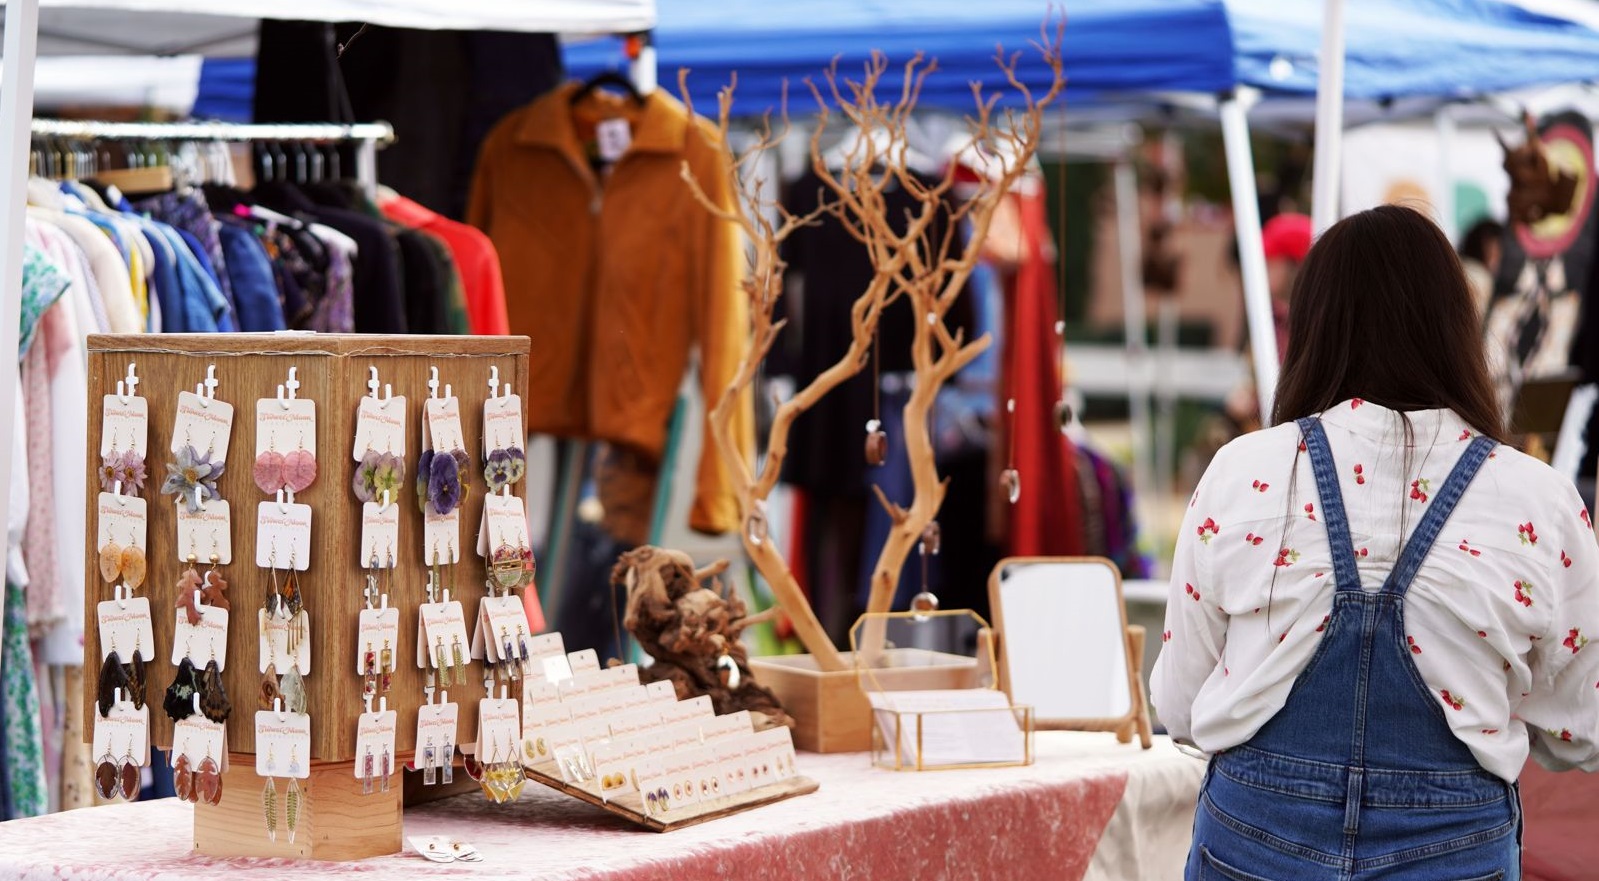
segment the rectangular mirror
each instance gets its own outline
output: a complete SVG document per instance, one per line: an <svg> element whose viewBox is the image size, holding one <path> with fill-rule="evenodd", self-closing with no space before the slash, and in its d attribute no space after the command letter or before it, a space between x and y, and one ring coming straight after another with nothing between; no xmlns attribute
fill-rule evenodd
<svg viewBox="0 0 1599 881"><path fill-rule="evenodd" d="M1141 628L1128 628L1118 568L1104 558L1009 558L998 563L990 578L990 601L998 636L998 661L1001 685L1014 703L1033 705L1037 729L1113 730L1126 743L1136 729L1147 748L1149 744L1149 719L1137 660L1142 650Z"/></svg>

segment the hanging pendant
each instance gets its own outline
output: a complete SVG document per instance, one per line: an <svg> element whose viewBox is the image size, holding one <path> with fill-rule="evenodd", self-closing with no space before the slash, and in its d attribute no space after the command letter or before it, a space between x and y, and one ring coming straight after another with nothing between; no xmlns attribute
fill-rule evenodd
<svg viewBox="0 0 1599 881"><path fill-rule="evenodd" d="M941 527L935 519L929 522L922 533L920 542L923 554L937 556L941 551Z"/></svg>
<svg viewBox="0 0 1599 881"><path fill-rule="evenodd" d="M939 609L939 601L936 595L927 590L923 590L912 597L910 605L913 619L918 622L923 622L929 619L933 613Z"/></svg>
<svg viewBox="0 0 1599 881"><path fill-rule="evenodd" d="M868 466L875 467L882 466L886 461L888 449L888 442L886 434L881 428L880 420L873 418L866 423L865 450L865 459Z"/></svg>
<svg viewBox="0 0 1599 881"><path fill-rule="evenodd" d="M1005 492L1008 503L1013 505L1018 502L1021 492L1021 484L1018 471L1014 468L1006 468L1001 475L1001 486Z"/></svg>
<svg viewBox="0 0 1599 881"><path fill-rule="evenodd" d="M765 501L761 499L754 499L745 527L747 540L752 547L759 547L767 540L769 533Z"/></svg>

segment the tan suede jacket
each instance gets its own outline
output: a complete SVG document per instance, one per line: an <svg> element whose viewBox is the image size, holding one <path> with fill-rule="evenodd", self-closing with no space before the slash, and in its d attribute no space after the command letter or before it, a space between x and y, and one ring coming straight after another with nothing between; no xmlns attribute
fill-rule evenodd
<svg viewBox="0 0 1599 881"><path fill-rule="evenodd" d="M577 85L570 83L503 118L484 143L475 176L468 220L491 236L503 264L510 332L531 337L530 390L525 406L531 432L603 440L626 445L659 461L678 390L693 347L698 346L700 382L707 410L722 396L749 344L748 303L740 285L746 260L738 227L714 216L698 203L681 175L684 164L719 205L734 208L727 181L728 153L713 125L691 117L681 103L657 89L640 106L601 94L571 104ZM689 526L703 532L727 532L739 527L736 501L706 426ZM632 141L620 158L597 174L590 163L596 121L613 115L629 120ZM735 419L735 434L748 457L753 447L753 412L746 394Z"/></svg>

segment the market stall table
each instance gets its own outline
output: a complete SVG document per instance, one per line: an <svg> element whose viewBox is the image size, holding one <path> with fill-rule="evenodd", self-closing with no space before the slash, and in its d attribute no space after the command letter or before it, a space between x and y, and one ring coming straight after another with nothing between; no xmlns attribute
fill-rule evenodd
<svg viewBox="0 0 1599 881"><path fill-rule="evenodd" d="M77 881L190 878L275 881L357 875L387 879L447 875L489 879L806 879L841 878L1151 879L1179 878L1204 765L1181 754L1163 737L1149 751L1118 743L1108 734L1040 732L1036 742L1037 763L1029 767L913 773L872 769L866 754L800 755L799 772L820 781L818 793L666 834L643 832L604 812L531 783L518 803L500 808L473 794L406 810L406 835L445 835L474 844L485 861L437 865L411 853L345 864L199 857L188 854L193 808L174 799L87 809L0 824L0 879L73 879Z"/></svg>

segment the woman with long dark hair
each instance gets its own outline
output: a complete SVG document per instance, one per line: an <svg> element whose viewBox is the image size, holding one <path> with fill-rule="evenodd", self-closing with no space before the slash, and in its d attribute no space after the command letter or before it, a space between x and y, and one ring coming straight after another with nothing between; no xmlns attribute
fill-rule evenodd
<svg viewBox="0 0 1599 881"><path fill-rule="evenodd" d="M1218 453L1195 493L1177 544L1163 649L1152 679L1152 698L1172 737L1212 755L1197 810L1187 878L1253 881L1518 879L1521 810L1515 782L1529 752L1548 768L1599 767L1599 644L1599 556L1590 518L1573 485L1542 463L1504 445L1505 432L1485 366L1478 319L1455 251L1434 223L1410 209L1390 206L1364 211L1335 225L1313 246L1294 283L1287 352L1270 427L1232 442Z"/></svg>

